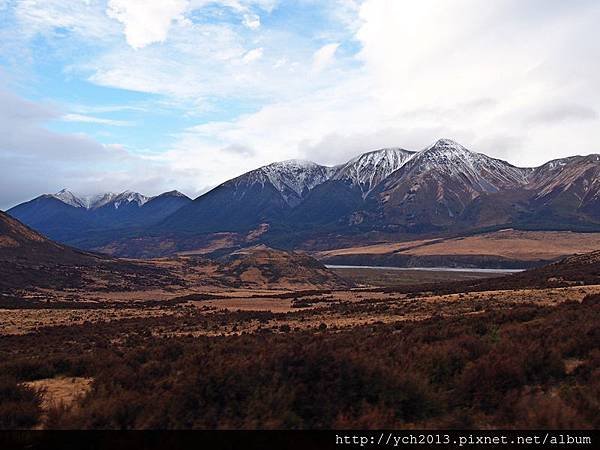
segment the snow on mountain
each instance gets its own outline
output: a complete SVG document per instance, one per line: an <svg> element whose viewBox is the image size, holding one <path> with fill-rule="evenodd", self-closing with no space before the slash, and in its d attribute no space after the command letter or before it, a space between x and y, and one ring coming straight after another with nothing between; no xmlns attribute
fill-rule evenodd
<svg viewBox="0 0 600 450"><path fill-rule="evenodd" d="M150 199L143 195L136 192L129 191L125 191L114 198L109 204L113 206L116 209L123 205L131 204L132 203L136 203L138 207L142 206Z"/></svg>
<svg viewBox="0 0 600 450"><path fill-rule="evenodd" d="M101 207L113 201L118 194L109 192L109 193L96 194L96 195L84 197L87 203L87 209L96 209Z"/></svg>
<svg viewBox="0 0 600 450"><path fill-rule="evenodd" d="M188 196L176 190L172 190L153 197L149 197L148 200L154 199L160 197L172 197L185 198L189 198Z"/></svg>
<svg viewBox="0 0 600 450"><path fill-rule="evenodd" d="M592 154L587 156L576 156L559 159L551 161L535 169L531 181L527 188L536 191L536 198L543 198L551 194L566 191L570 191L580 198L581 203L586 202L586 197L590 196L595 197L600 196L600 155L596 154Z"/></svg>
<svg viewBox="0 0 600 450"><path fill-rule="evenodd" d="M68 205L78 208L87 208L87 202L83 199L77 196L70 191L66 189L62 189L62 190L55 194L51 194L50 196L55 198L59 200Z"/></svg>
<svg viewBox="0 0 600 450"><path fill-rule="evenodd" d="M477 192L496 192L502 189L525 185L532 170L515 167L504 161L489 157L483 154L470 151L461 145L449 139L440 139L434 144L415 154L406 162L402 175L403 179L417 178L424 176L435 178L441 176L461 180L469 185Z"/></svg>
<svg viewBox="0 0 600 450"><path fill-rule="evenodd" d="M117 209L124 204L135 203L139 206L143 206L150 198L136 192L128 191L119 194L111 193L112 192L98 194L90 196L79 196L66 189L64 189L55 194L51 194L51 196L71 206L78 208L84 208L90 210L97 209L109 205Z"/></svg>
<svg viewBox="0 0 600 450"><path fill-rule="evenodd" d="M289 205L294 206L302 199L305 194L316 186L326 181L330 178L332 172L332 168L319 165L310 161L293 159L285 161L277 162L264 166L249 172L227 183L232 183L238 189L242 189L247 186L252 186L257 184L263 187L267 184L271 184L276 190L280 192L284 199Z"/></svg>
<svg viewBox="0 0 600 450"><path fill-rule="evenodd" d="M352 159L343 165L336 167L331 180L348 180L360 187L364 198L368 195L374 187L384 180L392 173L402 167L416 152L409 151L399 148L387 148L362 154Z"/></svg>

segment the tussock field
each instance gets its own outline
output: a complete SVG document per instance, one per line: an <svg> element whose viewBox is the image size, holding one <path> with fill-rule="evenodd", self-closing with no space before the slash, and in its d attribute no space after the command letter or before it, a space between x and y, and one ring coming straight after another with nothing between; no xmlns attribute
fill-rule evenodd
<svg viewBox="0 0 600 450"><path fill-rule="evenodd" d="M330 264L345 264L405 265L444 266L463 265L467 267L511 267L526 267L556 260L568 255L587 252L600 249L600 233L579 233L567 231L521 231L508 229L501 231L463 237L429 239L400 242L385 242L373 245L349 247L314 253L317 258Z"/></svg>
<svg viewBox="0 0 600 450"><path fill-rule="evenodd" d="M345 302L341 297L313 296L295 300L294 312L244 311L195 306L178 314L116 318L40 327L25 334L4 336L0 340L0 391L10 394L0 408L1 427L76 428L443 428L598 428L600 296L585 294L586 289L600 291L596 285L576 292L539 292L539 300L527 301L527 292L516 293L512 300L499 293L479 294L475 297L388 298L371 294ZM552 293L556 298L552 301L542 300Z"/></svg>

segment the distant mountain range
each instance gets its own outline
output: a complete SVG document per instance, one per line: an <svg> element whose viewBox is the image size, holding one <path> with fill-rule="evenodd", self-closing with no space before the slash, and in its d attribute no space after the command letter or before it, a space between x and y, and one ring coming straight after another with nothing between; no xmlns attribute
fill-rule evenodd
<svg viewBox="0 0 600 450"><path fill-rule="evenodd" d="M396 147L367 152L339 166L327 167L309 161L293 160L274 163L251 171L224 183L192 201L175 190L150 199L138 193L106 194L84 199L66 191L51 195L44 195L10 209L8 213L55 240L87 249L105 247L109 244L134 239L142 245L151 237L155 245L163 236L176 243L176 250L193 248L199 237L219 233L232 233L246 237L260 229L260 237L252 241L293 247L309 239L318 244L320 236L355 236L357 240L365 233L403 233L416 234L472 231L507 226L530 229L559 229L600 230L600 155L575 156L552 161L535 168L518 168L504 161L471 151L451 140L442 139L417 153Z"/></svg>
<svg viewBox="0 0 600 450"><path fill-rule="evenodd" d="M78 196L65 189L55 194L46 194L16 206L8 211L10 215L54 240L84 248L88 247L84 242L92 236L106 236L109 240L114 236L120 236L158 223L193 200L177 191L172 191L153 197L147 197L137 193L128 191L118 194L106 193L90 197Z"/></svg>

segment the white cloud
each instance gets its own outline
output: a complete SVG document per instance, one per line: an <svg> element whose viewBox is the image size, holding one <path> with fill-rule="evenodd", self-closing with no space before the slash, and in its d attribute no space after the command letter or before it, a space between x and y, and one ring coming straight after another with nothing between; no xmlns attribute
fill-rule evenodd
<svg viewBox="0 0 600 450"><path fill-rule="evenodd" d="M525 166L540 164L550 159L579 153L600 152L600 148L589 145L600 141L600 129L594 106L600 103L600 93L594 85L600 64L588 55L600 53L600 41L595 23L600 17L599 7L589 2L579 2L575 11L565 11L560 3L553 3L553 8L543 8L540 1L523 9L521 2L506 1L493 6L473 0L459 0L457 5L432 1L408 2L368 0L363 3L356 35L361 47L358 59L361 64L357 69L338 71L330 78L325 70L318 79L323 83L306 94L270 103L254 113L229 121L209 123L190 128L163 158L164 165L190 164L203 174L203 181L215 184L264 163L295 157L303 157L329 164L339 163L363 151L385 146L403 146L409 149L421 149L440 137L454 138L473 149ZM335 64L336 44L328 44L315 53L315 60ZM244 158L218 150L229 146L242 146L255 150Z"/></svg>
<svg viewBox="0 0 600 450"><path fill-rule="evenodd" d="M249 63L257 60L261 58L262 58L264 51L262 47L260 48L256 48L249 51L243 56L243 60L245 63Z"/></svg>
<svg viewBox="0 0 600 450"><path fill-rule="evenodd" d="M188 0L154 0L150 1L142 0L109 0L107 10L108 16L117 20L123 24L126 38L129 45L137 49L156 42L163 42L166 38L170 27L173 21L178 19L183 20L183 14L186 10L188 6Z"/></svg>
<svg viewBox="0 0 600 450"><path fill-rule="evenodd" d="M80 114L75 114L72 113L61 116L61 120L69 122L74 122L91 123L103 125L116 126L132 126L133 122L101 118L97 117L88 115Z"/></svg>
<svg viewBox="0 0 600 450"><path fill-rule="evenodd" d="M243 24L247 27L253 30L256 30L260 28L261 24L259 15L255 14L248 13L243 15Z"/></svg>
<svg viewBox="0 0 600 450"><path fill-rule="evenodd" d="M102 41L113 37L119 30L105 14L105 3L100 0L90 0L85 2L75 3L62 0L21 0L15 3L14 15L21 26L18 33L26 37L39 33L51 35L60 29L71 30L84 37Z"/></svg>
<svg viewBox="0 0 600 450"><path fill-rule="evenodd" d="M325 45L315 52L313 56L313 70L317 72L323 70L327 66L331 64L335 56L335 54L340 44L338 43L331 43L326 45Z"/></svg>

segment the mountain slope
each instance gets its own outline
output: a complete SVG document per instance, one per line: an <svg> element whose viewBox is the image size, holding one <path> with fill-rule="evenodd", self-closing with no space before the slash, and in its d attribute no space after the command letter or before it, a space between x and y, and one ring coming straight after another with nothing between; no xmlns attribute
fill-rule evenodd
<svg viewBox="0 0 600 450"><path fill-rule="evenodd" d="M74 237L79 236L94 227L94 219L87 213L87 209L81 206L74 206L70 203L66 203L53 195L42 195L30 201L18 205L6 211L13 217L43 234L59 242L67 242Z"/></svg>
<svg viewBox="0 0 600 450"><path fill-rule="evenodd" d="M249 172L226 182L196 199L189 205L178 211L159 225L156 229L186 232L203 233L221 231L246 231L254 228L266 221L270 222L280 220L288 210L300 203L310 190L322 183L330 176L331 169L307 161L291 160L271 164Z"/></svg>
<svg viewBox="0 0 600 450"><path fill-rule="evenodd" d="M14 289L21 289L33 286L40 287L71 287L82 284L82 275L83 267L95 267L108 261L108 259L73 249L51 241L3 212L0 212L0 294L12 293ZM5 299L0 295L0 301Z"/></svg>
<svg viewBox="0 0 600 450"><path fill-rule="evenodd" d="M388 148L365 153L339 166L332 168L332 175L330 179L311 190L302 203L287 213L285 220L287 225L294 228L319 227L326 226L330 228L351 226L360 224L364 220L365 212L376 209L376 204L368 196L376 187L402 166L412 157L415 153L399 148Z"/></svg>
<svg viewBox="0 0 600 450"><path fill-rule="evenodd" d="M600 155L594 154L586 156L578 156L551 161L535 169L532 176L531 182L526 188L532 192L532 203L538 215L560 217L575 220L581 219L581 215L600 221Z"/></svg>
<svg viewBox="0 0 600 450"><path fill-rule="evenodd" d="M483 194L494 194L504 190L516 189L525 185L531 171L513 166L503 161L470 151L451 140L441 139L431 146L417 153L387 179L378 193L385 224L394 225L413 231L431 231L452 225L472 201Z"/></svg>
<svg viewBox="0 0 600 450"><path fill-rule="evenodd" d="M399 148L388 148L365 153L353 159L342 165L337 167L331 179L333 181L350 181L351 184L360 188L363 198L367 196L377 185L383 181L390 175L404 165L415 153L410 151Z"/></svg>

